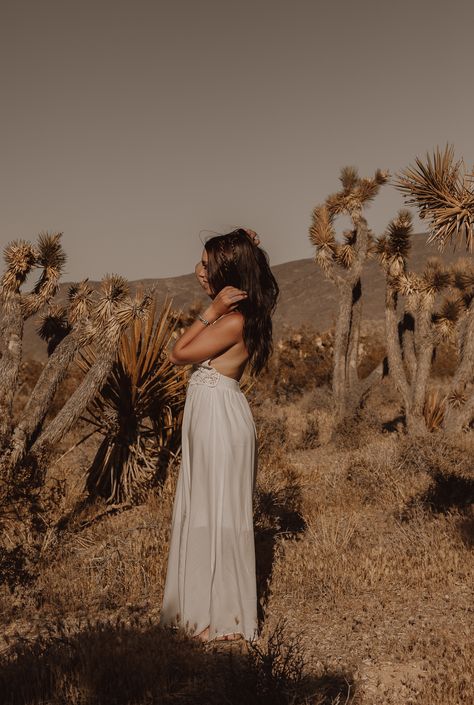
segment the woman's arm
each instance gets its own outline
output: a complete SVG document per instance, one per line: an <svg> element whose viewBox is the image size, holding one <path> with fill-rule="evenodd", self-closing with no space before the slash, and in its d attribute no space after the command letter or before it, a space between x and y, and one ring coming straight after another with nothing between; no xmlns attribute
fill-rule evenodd
<svg viewBox="0 0 474 705"><path fill-rule="evenodd" d="M207 326L197 319L176 342L169 356L169 360L174 364L183 365L197 363L216 356L220 354L242 339L243 317L240 313L238 315L226 316L211 326ZM207 308L203 315L208 320L206 313L210 313Z"/></svg>
<svg viewBox="0 0 474 705"><path fill-rule="evenodd" d="M168 357L171 363L185 365L200 362L218 355L223 352L242 339L242 334L244 318L240 312L234 316L225 316L219 320L216 320L221 316L234 310L240 300L246 298L246 293L234 287L228 286L223 288L202 315L211 325L207 326L200 319L196 319L177 341Z"/></svg>

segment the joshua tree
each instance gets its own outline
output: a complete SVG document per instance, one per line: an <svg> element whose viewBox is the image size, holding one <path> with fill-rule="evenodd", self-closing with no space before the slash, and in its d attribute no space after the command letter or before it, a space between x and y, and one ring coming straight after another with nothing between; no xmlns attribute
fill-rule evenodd
<svg viewBox="0 0 474 705"><path fill-rule="evenodd" d="M0 354L0 448L7 442L11 432L13 398L17 386L18 376L22 355L22 343L24 322L48 303L58 290L58 283L66 258L60 243L61 233L39 233L37 247L24 240L16 240L9 243L4 250L4 257L7 267L0 281ZM36 284L30 292L22 292L21 288L33 268L41 268L42 272Z"/></svg>
<svg viewBox="0 0 474 705"><path fill-rule="evenodd" d="M448 323L452 309L449 298L444 301L439 312L435 311L438 295L451 285L452 278L449 270L436 258L429 258L422 274L417 274L407 271L407 258L411 244L412 219L409 211L401 210L396 219L390 222L385 234L379 238L374 248L386 275L385 317L386 321L386 339L390 376L403 399L407 429L410 434L421 434L426 432L425 404L432 360L437 343L452 334ZM404 307L400 315L397 309L400 294L405 297Z"/></svg>
<svg viewBox="0 0 474 705"><path fill-rule="evenodd" d="M0 363L2 374L0 381L0 406L2 413L2 424L0 472L2 477L14 477L16 471L21 465L36 466L38 461L53 453L55 444L70 430L88 404L105 382L111 369L122 332L131 322L144 316L152 301L151 292L130 299L126 280L117 275L108 275L103 279L96 299L86 280L70 287L67 305L51 304L47 313L43 314L39 334L48 341L49 356L30 398L14 428L12 416L12 406L21 359L23 322L33 312L37 312L57 292L60 270L66 258L59 244L59 235L41 234L38 249L23 240L10 243L5 250L7 269L1 281L2 328L5 342ZM69 365L81 348L91 343L100 353L82 382L53 420L44 429L44 422L57 388L66 375ZM31 294L22 294L20 288L32 266L43 266L44 272Z"/></svg>
<svg viewBox="0 0 474 705"><path fill-rule="evenodd" d="M94 425L103 438L88 473L87 486L91 495L101 495L108 502L119 503L141 497L143 490L156 479L161 468L166 466L170 453L176 452L180 444L180 431L184 401L184 390L187 380L187 368L170 363L166 352L180 319L170 310L171 302L165 302L159 316L155 321L156 307L155 301L146 319L136 321L121 337L116 357L106 383L88 405L85 419ZM86 374L96 364L97 354L89 347L81 352L77 363Z"/></svg>
<svg viewBox="0 0 474 705"><path fill-rule="evenodd" d="M362 215L363 207L376 196L380 188L388 180L388 173L377 170L373 178L360 178L355 167L345 167L341 172L342 190L328 197L323 205L318 206L313 210L311 226L309 232L310 241L316 248L315 261L321 268L325 276L338 287L339 306L335 333L333 379L332 384L335 406L335 423L339 422L354 411L374 382L382 377L385 369L383 363L365 379L359 379L358 368L359 337L362 312L362 295L361 276L363 267L368 255L371 238L366 219ZM343 232L342 242L337 241L334 225L335 218L341 214L351 217L353 228Z"/></svg>
<svg viewBox="0 0 474 705"><path fill-rule="evenodd" d="M474 172L467 173L462 160L454 162L454 149L447 145L443 153L436 148L432 159L428 154L425 164L417 157L415 167L407 167L398 178L397 186L404 194L407 202L417 206L421 218L429 221L429 242L437 242L441 252L449 242L455 246L463 241L467 250L472 253L474 242ZM450 335L457 334L459 355L458 364L447 399L443 428L453 433L467 427L474 417L474 269L471 264L460 263L448 274L438 266L431 279L433 285L437 279L436 287L450 283L453 293L444 303L441 312L434 315L433 323ZM429 306L423 306L424 315L419 318L419 339L423 340L429 325ZM409 292L420 287L409 279L405 284ZM423 383L416 393L418 406L423 395ZM426 294L431 301L433 287L428 287ZM430 342L428 348L423 354L423 359L428 359Z"/></svg>

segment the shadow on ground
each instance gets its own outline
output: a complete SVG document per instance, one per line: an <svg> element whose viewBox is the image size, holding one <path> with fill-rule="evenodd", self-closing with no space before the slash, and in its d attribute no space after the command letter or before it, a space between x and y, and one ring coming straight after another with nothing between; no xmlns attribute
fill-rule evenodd
<svg viewBox="0 0 474 705"><path fill-rule="evenodd" d="M276 492L261 492L258 497L255 526L255 538L259 629L263 625L265 609L268 601L275 558L275 551L278 538L283 536L289 540L294 540L306 530L306 523L300 511L301 501L301 493L298 487L285 488L284 496Z"/></svg>
<svg viewBox="0 0 474 705"><path fill-rule="evenodd" d="M71 705L122 705L147 703L210 705L225 703L253 705L258 703L272 705L310 703L325 705L336 702L349 702L354 692L352 678L346 674L326 672L318 678L305 673L302 662L298 660L298 649L286 649L280 642L279 651L255 649L242 642L203 645L188 638L182 633L152 625L97 623L71 635L61 626L46 638L42 637L31 643L18 644L0 662L0 700L3 705L37 705L41 703L67 703Z"/></svg>

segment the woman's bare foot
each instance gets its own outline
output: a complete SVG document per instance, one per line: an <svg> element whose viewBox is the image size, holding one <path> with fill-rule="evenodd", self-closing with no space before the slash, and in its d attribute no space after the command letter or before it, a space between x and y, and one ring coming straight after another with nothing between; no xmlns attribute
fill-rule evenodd
<svg viewBox="0 0 474 705"><path fill-rule="evenodd" d="M193 636L192 638L194 639L198 639L202 641L208 641L209 639L209 624L207 627L198 634Z"/></svg>

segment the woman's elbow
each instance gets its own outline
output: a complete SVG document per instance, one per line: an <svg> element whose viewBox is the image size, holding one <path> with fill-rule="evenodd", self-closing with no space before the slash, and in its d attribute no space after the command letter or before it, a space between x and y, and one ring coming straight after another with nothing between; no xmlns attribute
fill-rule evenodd
<svg viewBox="0 0 474 705"><path fill-rule="evenodd" d="M173 364L178 365L180 365L187 364L178 358L180 357L175 357L175 356L172 351L168 353L168 360Z"/></svg>

